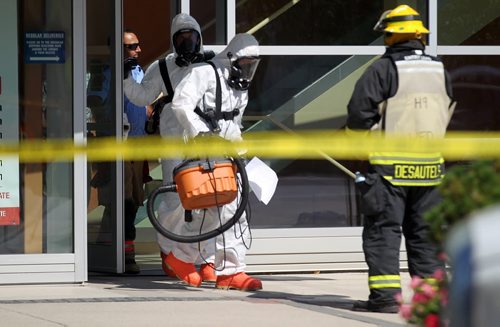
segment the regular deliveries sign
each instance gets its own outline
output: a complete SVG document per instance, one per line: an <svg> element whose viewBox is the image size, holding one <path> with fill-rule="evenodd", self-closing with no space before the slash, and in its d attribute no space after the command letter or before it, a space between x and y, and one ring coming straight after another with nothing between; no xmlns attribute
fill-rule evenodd
<svg viewBox="0 0 500 327"><path fill-rule="evenodd" d="M8 45L2 51L2 60L0 60L0 142L18 143L19 139L19 133L18 68L18 56L17 51L18 47L17 34L17 0L2 0L2 10L0 10L0 39L3 43ZM19 160L17 156L6 156L0 155L0 225L18 225L20 221Z"/></svg>
<svg viewBox="0 0 500 327"><path fill-rule="evenodd" d="M46 63L44 64L55 63L57 64L65 62L65 33L62 31L35 31L31 32L26 32L24 36L24 53L25 63Z"/></svg>

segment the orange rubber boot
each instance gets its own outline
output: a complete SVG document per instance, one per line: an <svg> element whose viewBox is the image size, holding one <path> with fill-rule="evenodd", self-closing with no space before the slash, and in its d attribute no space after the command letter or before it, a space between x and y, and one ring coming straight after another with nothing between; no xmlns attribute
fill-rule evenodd
<svg viewBox="0 0 500 327"><path fill-rule="evenodd" d="M210 282L215 283L217 279L217 277L214 270L212 265L210 264L202 264L200 267L200 274L204 282Z"/></svg>
<svg viewBox="0 0 500 327"><path fill-rule="evenodd" d="M221 275L217 276L216 288L221 289L232 289L244 291L254 291L262 289L262 282L258 279L251 277L244 272L242 272L232 275Z"/></svg>
<svg viewBox="0 0 500 327"><path fill-rule="evenodd" d="M185 262L180 260L174 256L171 251L167 256L165 261L168 268L172 270L175 274L177 278L178 278L186 283L191 286L198 287L201 285L202 280L201 276L197 271L194 264Z"/></svg>
<svg viewBox="0 0 500 327"><path fill-rule="evenodd" d="M165 254L166 253L160 252L160 254L162 262L162 268L165 273L168 277L177 278L177 277L174 271L173 271L168 267L166 263L166 259L167 255Z"/></svg>

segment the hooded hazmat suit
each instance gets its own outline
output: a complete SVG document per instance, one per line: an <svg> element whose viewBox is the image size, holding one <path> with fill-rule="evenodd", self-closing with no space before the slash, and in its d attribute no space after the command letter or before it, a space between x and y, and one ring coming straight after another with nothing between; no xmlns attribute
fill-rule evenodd
<svg viewBox="0 0 500 327"><path fill-rule="evenodd" d="M211 132L208 123L194 111L197 106L203 111L215 108L216 88L216 77L213 67L207 64L196 64L191 66L188 74L177 86L172 103L172 109L182 127L185 137L192 138L203 132ZM237 34L223 51L212 59L216 67L221 84L222 98L221 112L229 112L239 108L239 113L231 120L219 120L218 125L220 129L219 136L230 141L241 141L242 116L248 101L248 92L231 88L228 83L231 65L230 56L233 60L243 57L259 57L258 41L249 34ZM245 267L244 260L248 246L249 236L248 222L244 213L237 223L223 234L216 237L215 267L217 275L233 275L244 271ZM237 199L231 203L223 206L191 211L193 219L191 223L182 225L181 235L194 235L199 233L203 221L203 226L211 229L225 223L233 217L237 208ZM193 262L197 255L187 243L176 243L172 252L179 259L186 262Z"/></svg>
<svg viewBox="0 0 500 327"><path fill-rule="evenodd" d="M161 75L158 59L152 63L148 68L140 84L136 83L130 78L124 79L124 92L127 97L137 105L144 103L149 104L159 97L160 94L167 95L168 93ZM200 37L200 48L199 53L201 57L203 53L203 45L200 26L193 17L185 13L180 13L173 18L172 22L170 39L173 52L166 57L166 64L173 91L189 70L188 66L177 66L176 59L179 55L176 51L172 41L175 33L181 30L190 29L197 31ZM159 220L166 229L178 234L180 227L184 222L184 212L177 194L168 192L163 194L162 200L158 209L158 214ZM171 103L166 103L162 111L160 118L160 132L161 136L172 137L181 137L183 133L183 129L176 118L171 109ZM179 158L161 159L164 185L173 182L172 171L183 160ZM201 257L208 262L213 262L214 258L214 241L208 241L201 252ZM163 254L167 254L171 251L173 242L157 232L157 240ZM198 244L188 244L187 247L191 247L193 252L199 254Z"/></svg>

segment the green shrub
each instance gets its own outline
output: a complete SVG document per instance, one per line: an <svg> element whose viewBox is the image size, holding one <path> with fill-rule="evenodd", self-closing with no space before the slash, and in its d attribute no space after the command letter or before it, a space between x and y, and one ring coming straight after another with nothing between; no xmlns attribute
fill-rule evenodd
<svg viewBox="0 0 500 327"><path fill-rule="evenodd" d="M441 244L444 240L447 230L456 222L466 217L474 211L492 204L500 202L500 161L486 160L472 162L471 164L454 166L448 170L442 183L438 188L443 198L442 202L425 214L425 218L431 227L431 236L436 243Z"/></svg>

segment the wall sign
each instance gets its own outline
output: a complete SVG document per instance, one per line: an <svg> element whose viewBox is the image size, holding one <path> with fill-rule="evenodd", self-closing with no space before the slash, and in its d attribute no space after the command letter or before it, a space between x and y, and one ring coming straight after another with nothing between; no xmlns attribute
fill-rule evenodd
<svg viewBox="0 0 500 327"><path fill-rule="evenodd" d="M18 225L20 221L19 192L19 160L15 157L1 157L0 162L0 225Z"/></svg>
<svg viewBox="0 0 500 327"><path fill-rule="evenodd" d="M39 32L33 31L35 32L26 32L24 36L24 59L25 63L65 63L65 33L62 31L45 31Z"/></svg>

